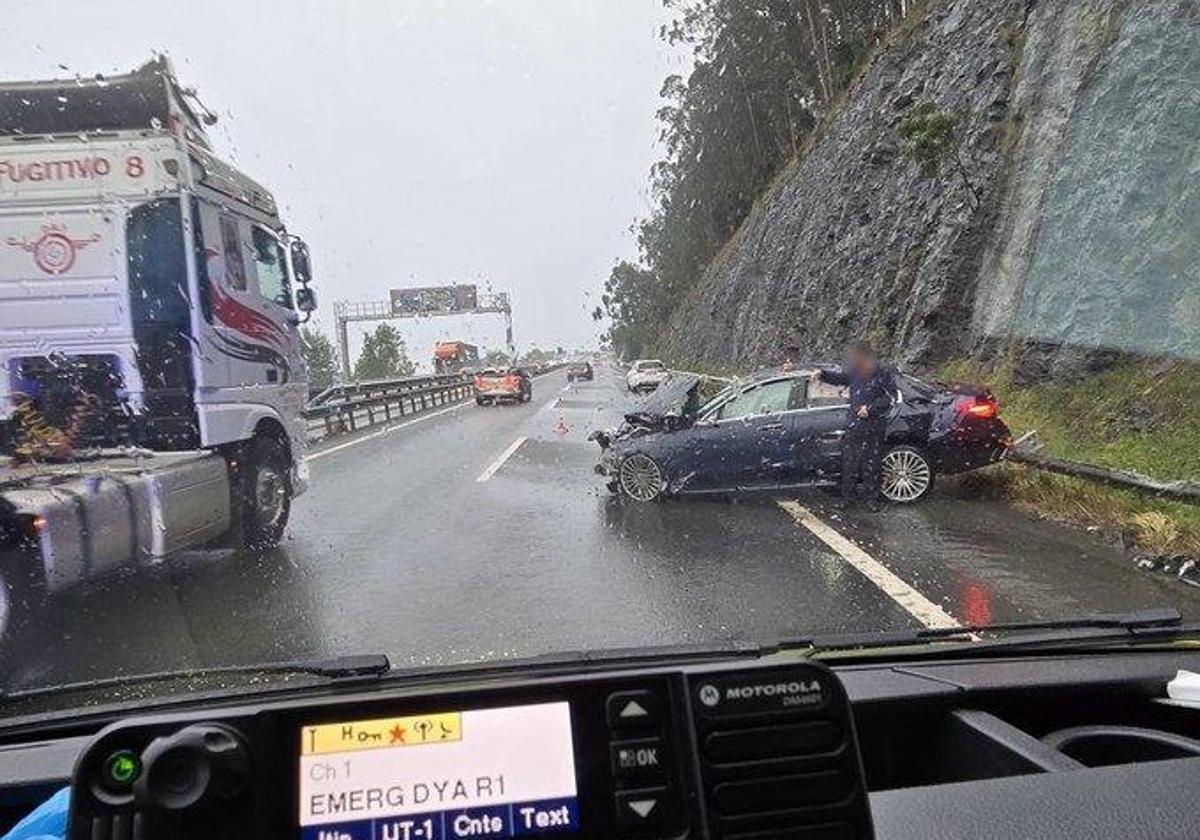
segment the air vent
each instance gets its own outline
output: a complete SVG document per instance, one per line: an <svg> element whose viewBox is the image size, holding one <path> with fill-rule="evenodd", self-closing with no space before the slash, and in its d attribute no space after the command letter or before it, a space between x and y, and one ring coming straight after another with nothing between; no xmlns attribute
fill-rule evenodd
<svg viewBox="0 0 1200 840"><path fill-rule="evenodd" d="M873 837L858 751L849 707L841 686L830 671L806 663L768 671L732 671L693 677L690 688L700 754L705 803L714 837L735 840L786 840L790 838L868 838Z"/></svg>

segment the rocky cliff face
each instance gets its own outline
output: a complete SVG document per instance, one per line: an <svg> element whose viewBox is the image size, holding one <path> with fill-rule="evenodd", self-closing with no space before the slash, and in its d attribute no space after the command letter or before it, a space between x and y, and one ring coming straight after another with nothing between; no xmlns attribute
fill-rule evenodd
<svg viewBox="0 0 1200 840"><path fill-rule="evenodd" d="M1052 359L1076 359L1099 348L1200 356L1200 102L1200 4L1191 0L944 0L882 46L838 113L804 155L782 174L673 316L662 351L682 364L743 367L771 361L789 344L812 356L835 354L851 338L867 337L909 366L925 366L1017 338L1028 346L1049 347ZM924 100L961 115L959 147L965 178L952 166L927 179L905 155L896 128L914 106Z"/></svg>

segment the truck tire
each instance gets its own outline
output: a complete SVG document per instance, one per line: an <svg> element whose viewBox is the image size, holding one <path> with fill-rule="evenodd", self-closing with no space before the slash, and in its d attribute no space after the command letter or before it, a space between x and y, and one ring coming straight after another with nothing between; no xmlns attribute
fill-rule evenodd
<svg viewBox="0 0 1200 840"><path fill-rule="evenodd" d="M240 521L243 547L253 552L262 552L274 547L281 541L289 517L292 492L288 455L282 444L274 438L256 435L246 450L239 479L238 517Z"/></svg>
<svg viewBox="0 0 1200 840"><path fill-rule="evenodd" d="M13 612L15 608L15 596L9 574L7 569L0 567L0 642L7 642L8 631L13 618Z"/></svg>
<svg viewBox="0 0 1200 840"><path fill-rule="evenodd" d="M25 535L20 520L4 501L0 499L0 674L14 664L4 659L4 651L20 649L20 645L13 638L36 617L40 615L45 602L46 590L40 573L39 552L35 544Z"/></svg>

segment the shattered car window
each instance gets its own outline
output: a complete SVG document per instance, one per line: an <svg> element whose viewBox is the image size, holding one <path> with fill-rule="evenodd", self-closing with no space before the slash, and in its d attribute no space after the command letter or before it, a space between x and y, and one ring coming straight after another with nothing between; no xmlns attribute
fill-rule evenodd
<svg viewBox="0 0 1200 840"><path fill-rule="evenodd" d="M720 419L730 419L786 411L790 406L790 401L794 386L791 379L756 386L741 393L734 399L724 405L719 413Z"/></svg>

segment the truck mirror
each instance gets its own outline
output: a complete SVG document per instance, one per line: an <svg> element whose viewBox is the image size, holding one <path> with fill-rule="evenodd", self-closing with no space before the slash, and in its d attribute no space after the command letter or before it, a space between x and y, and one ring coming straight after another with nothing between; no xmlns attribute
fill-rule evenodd
<svg viewBox="0 0 1200 840"><path fill-rule="evenodd" d="M302 286L309 284L312 279L311 267L307 245L300 238L292 238L290 245L291 259L296 282Z"/></svg>
<svg viewBox="0 0 1200 840"><path fill-rule="evenodd" d="M316 310L317 304L315 292L310 288L306 286L301 286L295 290L295 305L297 310L304 313L310 313Z"/></svg>

